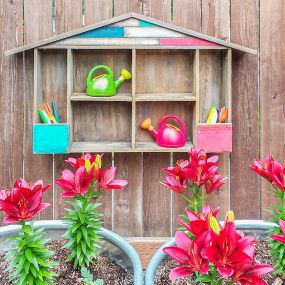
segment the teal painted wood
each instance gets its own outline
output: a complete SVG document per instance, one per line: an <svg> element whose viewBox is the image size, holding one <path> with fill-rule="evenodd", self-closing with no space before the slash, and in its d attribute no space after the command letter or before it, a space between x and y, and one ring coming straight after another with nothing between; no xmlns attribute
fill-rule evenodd
<svg viewBox="0 0 285 285"><path fill-rule="evenodd" d="M72 38L120 38L125 36L124 27L110 27L106 26L108 27L104 27L88 31L80 34Z"/></svg>
<svg viewBox="0 0 285 285"><path fill-rule="evenodd" d="M154 24L149 22L140 20L140 27L151 27L158 26Z"/></svg>
<svg viewBox="0 0 285 285"><path fill-rule="evenodd" d="M55 154L68 153L69 147L69 124L34 124L33 129L33 154Z"/></svg>

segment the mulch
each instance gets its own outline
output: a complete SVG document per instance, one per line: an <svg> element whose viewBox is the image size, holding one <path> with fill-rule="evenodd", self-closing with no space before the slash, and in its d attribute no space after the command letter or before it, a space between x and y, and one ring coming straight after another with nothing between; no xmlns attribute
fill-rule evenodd
<svg viewBox="0 0 285 285"><path fill-rule="evenodd" d="M133 280L126 270L107 257L99 255L94 261L94 262L89 268L90 272L94 275L94 279L104 279L104 285L133 285ZM62 248L66 241L61 241L53 240L47 244L48 248L55 252L55 254L52 259L60 263L55 269L55 270L58 275L55 284L62 285L85 285L81 277L80 269L74 270L72 262L66 262L66 258L69 254L69 250ZM7 269L8 264L5 258L6 253L4 252L0 254L0 285L13 285L9 280L9 272L5 269Z"/></svg>
<svg viewBox="0 0 285 285"><path fill-rule="evenodd" d="M190 276L173 281L170 281L168 277L169 273L173 268L178 266L177 263L168 258L167 258L163 264L159 268L156 276L155 283L157 285L197 285L195 278ZM255 244L256 251L256 255L255 257L256 263L261 263L272 264L273 262L270 251L268 243L265 241L260 241ZM264 278L268 283L270 285L285 285L285 280L278 277L271 273L264 276Z"/></svg>

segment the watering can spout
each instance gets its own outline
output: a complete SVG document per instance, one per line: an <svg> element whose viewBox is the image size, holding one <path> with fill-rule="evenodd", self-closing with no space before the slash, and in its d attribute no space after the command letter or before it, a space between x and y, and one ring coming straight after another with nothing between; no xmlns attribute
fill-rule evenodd
<svg viewBox="0 0 285 285"><path fill-rule="evenodd" d="M152 125L151 119L149 118L145 119L141 124L141 128L148 130L156 139L158 133L154 128Z"/></svg>
<svg viewBox="0 0 285 285"><path fill-rule="evenodd" d="M131 74L128 70L124 69L121 70L121 74L120 76L115 82L115 88L117 89L121 84L124 80L128 80L131 79Z"/></svg>

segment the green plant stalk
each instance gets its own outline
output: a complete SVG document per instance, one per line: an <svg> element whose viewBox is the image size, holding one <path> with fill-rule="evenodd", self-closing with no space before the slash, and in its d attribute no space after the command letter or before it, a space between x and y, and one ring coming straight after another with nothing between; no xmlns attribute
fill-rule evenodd
<svg viewBox="0 0 285 285"><path fill-rule="evenodd" d="M190 184L186 189L184 193L182 194L182 198L186 201L187 205L185 208L185 210L190 210L196 213L200 212L199 211L199 207L201 207L203 202L201 187L194 184ZM186 196L185 192L189 192L192 193L192 199Z"/></svg>
<svg viewBox="0 0 285 285"><path fill-rule="evenodd" d="M85 196L75 196L71 201L67 202L73 209L65 209L68 213L65 217L65 222L68 226L68 229L64 235L68 239L68 243L64 247L70 249L71 252L67 258L67 261L74 261L74 268L79 267L88 266L99 253L101 239L99 234L102 224L101 218L102 214L97 209L102 203L94 203L90 200L100 198L101 194L100 190L94 192L95 183L91 183Z"/></svg>
<svg viewBox="0 0 285 285"><path fill-rule="evenodd" d="M13 284L20 285L31 285L35 284L48 285L55 284L54 280L56 276L52 269L58 264L50 260L54 253L46 248L46 244L49 240L44 238L44 229L34 231L31 225L26 225L24 221L21 222L22 227L18 234L11 237L9 241L16 243L16 247L10 250L7 255L7 258L10 262L8 267L8 271L11 272L10 279Z"/></svg>

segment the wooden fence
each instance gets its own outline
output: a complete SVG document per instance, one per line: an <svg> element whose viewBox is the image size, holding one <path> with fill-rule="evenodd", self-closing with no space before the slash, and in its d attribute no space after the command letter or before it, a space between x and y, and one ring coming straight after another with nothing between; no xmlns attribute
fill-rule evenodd
<svg viewBox="0 0 285 285"><path fill-rule="evenodd" d="M223 213L230 208L234 209L237 218L257 219L266 217L264 209L274 202L273 196L268 190L270 186L248 170L248 166L254 157L263 157L270 152L282 161L285 157L285 129L283 122L285 115L285 57L284 53L285 47L285 0L279 0L127 0L1 0L0 5L0 41L1 45L0 62L0 105L1 109L0 144L0 184L2 188L11 187L15 178L22 177L28 180L44 179L45 183L52 182L53 188L45 198L53 205L41 215L41 219L57 219L62 217L64 210L64 202L60 197L60 191L54 182L64 167L64 156L33 155L31 141L33 102L33 55L29 52L15 56L5 57L3 51L104 20L111 17L133 11L166 21L219 38L260 50L259 56L245 55L235 55L233 65L233 151L229 158L225 155L221 156L221 171L230 178L227 185L211 197L210 202L221 207ZM179 198L158 183L163 177L161 168L169 165L169 154L114 153L113 157L109 154L105 156L105 164L111 164L112 159L118 168L118 176L129 179L129 186L125 191L104 193L105 226L125 236L169 236L173 234L176 217L183 207ZM150 167L144 169L144 162L153 162ZM186 154L174 154L174 160L181 156Z"/></svg>

